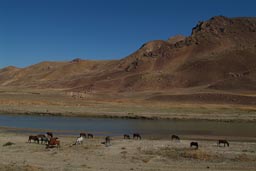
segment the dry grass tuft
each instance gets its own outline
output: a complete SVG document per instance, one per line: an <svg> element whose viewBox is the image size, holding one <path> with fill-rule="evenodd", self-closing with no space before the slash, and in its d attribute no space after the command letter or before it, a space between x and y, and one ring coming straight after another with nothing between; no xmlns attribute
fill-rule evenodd
<svg viewBox="0 0 256 171"><path fill-rule="evenodd" d="M160 148L156 150L151 150L143 151L145 154L150 155L156 155L164 157L164 158L173 159L177 160L182 158L189 159L193 159L207 161L214 159L215 159L219 156L215 155L214 155L209 152L199 149L198 150L187 148L175 148L163 147L165 148Z"/></svg>
<svg viewBox="0 0 256 171"><path fill-rule="evenodd" d="M207 161L211 160L216 156L214 156L207 152L199 149L200 150L188 149L183 152L181 152L180 156L184 158L194 159Z"/></svg>
<svg viewBox="0 0 256 171"><path fill-rule="evenodd" d="M235 161L242 162L247 162L256 161L256 158L254 157L249 156L246 154L239 154L241 155L237 155L233 160Z"/></svg>
<svg viewBox="0 0 256 171"><path fill-rule="evenodd" d="M16 144L12 142L8 142L2 145L5 146L3 147L8 146L14 145Z"/></svg>

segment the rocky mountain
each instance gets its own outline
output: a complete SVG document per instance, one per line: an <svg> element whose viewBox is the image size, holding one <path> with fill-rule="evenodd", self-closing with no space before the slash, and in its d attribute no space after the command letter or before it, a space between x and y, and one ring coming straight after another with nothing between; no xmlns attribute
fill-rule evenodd
<svg viewBox="0 0 256 171"><path fill-rule="evenodd" d="M120 60L98 61L91 61L79 59L66 62L43 62L24 68L7 67L0 70L0 86L10 86L40 88L54 88L88 92L92 91L107 92L146 91L155 91L170 90L174 88L187 88L200 87L207 89L230 91L256 91L256 18L229 18L222 16L216 16L207 21L199 22L192 30L191 36L186 37L181 35L176 36L167 40L157 40L146 43L134 53Z"/></svg>

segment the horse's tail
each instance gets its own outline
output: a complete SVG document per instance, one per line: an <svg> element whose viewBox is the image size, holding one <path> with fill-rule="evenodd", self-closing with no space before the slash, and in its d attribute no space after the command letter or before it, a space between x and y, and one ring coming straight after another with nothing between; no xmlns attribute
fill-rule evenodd
<svg viewBox="0 0 256 171"><path fill-rule="evenodd" d="M229 142L227 140L227 145L229 148Z"/></svg>

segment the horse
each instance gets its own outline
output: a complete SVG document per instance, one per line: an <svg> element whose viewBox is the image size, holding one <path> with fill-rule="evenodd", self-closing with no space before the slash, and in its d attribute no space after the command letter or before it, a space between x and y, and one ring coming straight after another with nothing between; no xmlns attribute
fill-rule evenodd
<svg viewBox="0 0 256 171"><path fill-rule="evenodd" d="M28 141L30 144L32 139L33 141L38 143L39 145L39 138L36 136L34 136L30 135Z"/></svg>
<svg viewBox="0 0 256 171"><path fill-rule="evenodd" d="M57 137L53 137L55 138L51 138L48 143L47 145L46 143L46 148L51 148L55 147L59 148L60 146L60 141L56 139L59 139Z"/></svg>
<svg viewBox="0 0 256 171"><path fill-rule="evenodd" d="M82 137L86 138L86 133L80 133L80 137L84 136Z"/></svg>
<svg viewBox="0 0 256 171"><path fill-rule="evenodd" d="M176 135L172 135L171 138L173 140L180 140L180 138Z"/></svg>
<svg viewBox="0 0 256 171"><path fill-rule="evenodd" d="M46 135L50 137L51 139L53 137L53 133L51 132L46 132Z"/></svg>
<svg viewBox="0 0 256 171"><path fill-rule="evenodd" d="M39 138L39 139L41 143L42 145L44 141L45 144L46 142L47 144L49 139L44 135L44 134L40 134L36 136Z"/></svg>
<svg viewBox="0 0 256 171"><path fill-rule="evenodd" d="M40 140L42 145L43 143L47 144L49 141L50 140L46 137L42 137Z"/></svg>
<svg viewBox="0 0 256 171"><path fill-rule="evenodd" d="M75 145L79 144L83 144L83 138L84 140L83 136L80 136L80 138L79 136L74 144Z"/></svg>
<svg viewBox="0 0 256 171"><path fill-rule="evenodd" d="M190 147L196 146L195 147L195 149L198 149L199 147L198 142L192 142L190 143Z"/></svg>
<svg viewBox="0 0 256 171"><path fill-rule="evenodd" d="M224 148L226 145L229 147L229 142L226 140L218 140L217 145L220 146L220 144L224 144Z"/></svg>
<svg viewBox="0 0 256 171"><path fill-rule="evenodd" d="M89 133L87 135L89 140L89 138L93 138L93 134Z"/></svg>
<svg viewBox="0 0 256 171"><path fill-rule="evenodd" d="M141 135L137 133L134 133L133 135L133 139L137 138L135 139L141 139Z"/></svg>
<svg viewBox="0 0 256 171"><path fill-rule="evenodd" d="M124 139L130 139L130 136L128 134L124 134Z"/></svg>
<svg viewBox="0 0 256 171"><path fill-rule="evenodd" d="M110 145L111 138L109 137L111 136L107 136L106 138L105 136L105 144L106 146Z"/></svg>

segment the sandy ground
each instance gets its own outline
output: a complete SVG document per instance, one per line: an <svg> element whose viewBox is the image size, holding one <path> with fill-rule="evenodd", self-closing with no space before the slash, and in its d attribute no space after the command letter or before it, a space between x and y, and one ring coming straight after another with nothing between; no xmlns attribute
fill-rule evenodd
<svg viewBox="0 0 256 171"><path fill-rule="evenodd" d="M19 133L20 134L6 132L5 130L0 130L0 170L21 171L39 171L43 170L66 171L72 170L77 171L87 170L94 171L102 170L107 171L133 170L148 171L168 171L173 170L177 171L194 170L241 170L252 171L256 170L256 142L248 142L230 141L230 147L218 147L215 141L199 140L199 150L189 148L189 143L196 140L190 140L172 141L168 139L164 140L152 140L148 139L136 140L125 140L120 137L112 137L111 146L106 146L100 142L104 142L104 137L97 137L93 139L86 139L82 145L70 146L76 140L76 136L59 136L61 143L61 148L46 149L44 145L33 143L27 143L28 135ZM9 141L16 144L7 146L2 146Z"/></svg>

